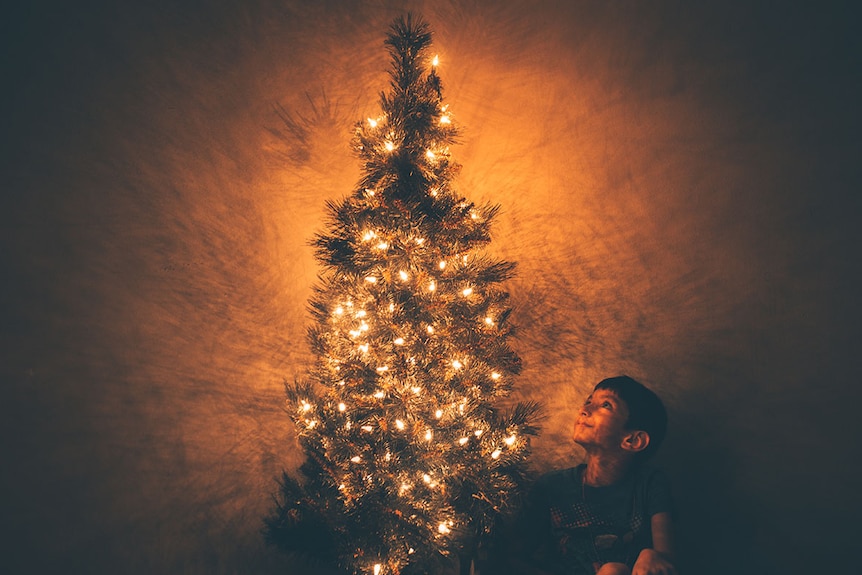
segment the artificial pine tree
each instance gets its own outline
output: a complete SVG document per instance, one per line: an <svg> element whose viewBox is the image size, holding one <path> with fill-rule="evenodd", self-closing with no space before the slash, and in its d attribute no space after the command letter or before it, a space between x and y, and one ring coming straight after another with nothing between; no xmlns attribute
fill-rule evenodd
<svg viewBox="0 0 862 575"><path fill-rule="evenodd" d="M501 515L513 507L521 490L530 436L536 433L536 404L519 404L503 415L491 403L507 395L522 363L506 342L512 333L508 295L499 285L513 273L514 264L489 257L481 250L490 242L489 227L498 205L475 205L455 192L451 181L458 168L448 153L458 134L451 114L442 100L436 59L428 56L431 34L426 23L409 15L393 23L386 44L392 57L390 91L381 95L382 114L356 125L355 148L364 163L364 175L352 195L329 206L331 222L312 242L323 271L310 303L315 323L308 333L316 359L306 381L288 388L288 407L307 457L300 481L285 474L277 511L268 521L269 540L287 548L331 558L351 573L376 575L438 572L450 565L454 556L473 553Z"/></svg>

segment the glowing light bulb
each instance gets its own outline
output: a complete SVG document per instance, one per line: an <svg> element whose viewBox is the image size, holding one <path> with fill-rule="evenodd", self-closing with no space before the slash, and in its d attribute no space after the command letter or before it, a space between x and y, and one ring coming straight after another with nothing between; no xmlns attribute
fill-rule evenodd
<svg viewBox="0 0 862 575"><path fill-rule="evenodd" d="M458 440L458 443L463 446L464 445L469 441L469 438L467 437L463 437Z"/></svg>
<svg viewBox="0 0 862 575"><path fill-rule="evenodd" d="M343 307L339 306L335 308L334 313L334 314L339 316L342 315L343 315L344 311Z"/></svg>
<svg viewBox="0 0 862 575"><path fill-rule="evenodd" d="M493 372L491 373L491 377L493 380L497 380L500 379L501 376L502 375L497 372Z"/></svg>
<svg viewBox="0 0 862 575"><path fill-rule="evenodd" d="M438 526L438 529L439 533L443 534L447 534L451 531L445 522L441 522Z"/></svg>
<svg viewBox="0 0 862 575"><path fill-rule="evenodd" d="M423 481L426 483L431 483L431 479L430 475L426 473L427 474L423 474Z"/></svg>
<svg viewBox="0 0 862 575"><path fill-rule="evenodd" d="M346 409L346 404L342 402L338 404L338 409L340 412L344 412Z"/></svg>
<svg viewBox="0 0 862 575"><path fill-rule="evenodd" d="M452 362L452 366L456 369L461 369L463 366L462 362L461 362L458 360L453 360Z"/></svg>
<svg viewBox="0 0 862 575"><path fill-rule="evenodd" d="M404 345L405 341L403 338L399 337L400 338L397 338L392 342L396 345L400 345L398 346Z"/></svg>
<svg viewBox="0 0 862 575"><path fill-rule="evenodd" d="M351 458L351 462L356 463L362 462L361 461L361 457L359 456L355 456Z"/></svg>
<svg viewBox="0 0 862 575"><path fill-rule="evenodd" d="M512 435L504 439L504 443L505 443L509 446L513 445L516 439L516 435Z"/></svg>
<svg viewBox="0 0 862 575"><path fill-rule="evenodd" d="M367 323L363 321L360 325L360 331L365 332L369 330L369 327Z"/></svg>
<svg viewBox="0 0 862 575"><path fill-rule="evenodd" d="M379 373L383 373L389 370L388 366L380 366L376 368L376 371Z"/></svg>
<svg viewBox="0 0 862 575"><path fill-rule="evenodd" d="M440 261L438 265L439 269L443 270L446 268L447 264L448 263L444 260L442 261Z"/></svg>
<svg viewBox="0 0 862 575"><path fill-rule="evenodd" d="M474 431L474 435L477 437L479 437L483 434L483 430L479 429L478 429Z"/></svg>
<svg viewBox="0 0 862 575"><path fill-rule="evenodd" d="M359 351L360 351L363 353L367 353L369 350L369 345L367 344L362 344L358 346Z"/></svg>
<svg viewBox="0 0 862 575"><path fill-rule="evenodd" d="M433 334L435 330L434 330L433 326L429 325L426 328L426 330L429 334Z"/></svg>
<svg viewBox="0 0 862 575"><path fill-rule="evenodd" d="M425 241L425 238L423 238L419 237L421 238L416 238L415 241L418 245L422 245Z"/></svg>
<svg viewBox="0 0 862 575"><path fill-rule="evenodd" d="M409 274L404 270L400 270L399 273L399 278L403 281L407 281L409 278Z"/></svg>
<svg viewBox="0 0 862 575"><path fill-rule="evenodd" d="M471 212L471 219L475 220L478 219L478 215L474 212Z"/></svg>
<svg viewBox="0 0 862 575"><path fill-rule="evenodd" d="M312 409L312 405L306 401L304 399L301 403L301 407L303 412L307 412L311 410Z"/></svg>
<svg viewBox="0 0 862 575"><path fill-rule="evenodd" d="M389 246L390 245L386 242L380 242L376 247L381 250L386 250Z"/></svg>
<svg viewBox="0 0 862 575"><path fill-rule="evenodd" d="M387 151L392 151L396 148L395 147L394 143L390 141L386 141L384 145Z"/></svg>
<svg viewBox="0 0 862 575"><path fill-rule="evenodd" d="M364 190L368 195L373 197L375 195L375 191L374 190L369 188L365 188Z"/></svg>
<svg viewBox="0 0 862 575"><path fill-rule="evenodd" d="M373 394L374 397L380 399L384 398L385 397L385 393L381 390L379 390Z"/></svg>
<svg viewBox="0 0 862 575"><path fill-rule="evenodd" d="M430 430L426 430L425 435L426 436L424 436L427 441L431 441L433 438L433 432Z"/></svg>
<svg viewBox="0 0 862 575"><path fill-rule="evenodd" d="M367 312L364 310L359 310L355 315L355 317L360 318L366 317L367 316Z"/></svg>
<svg viewBox="0 0 862 575"><path fill-rule="evenodd" d="M397 418L395 422L397 429L402 430L406 429L405 428L405 424L402 420L398 419Z"/></svg>
<svg viewBox="0 0 862 575"><path fill-rule="evenodd" d="M487 325L491 326L495 325L493 320L490 316L486 316L484 320Z"/></svg>
<svg viewBox="0 0 862 575"><path fill-rule="evenodd" d="M318 423L318 421L316 420L311 420L307 422L307 427L310 429L312 429L316 427Z"/></svg>
<svg viewBox="0 0 862 575"><path fill-rule="evenodd" d="M376 233L373 231L367 231L361 238L365 241L369 241L374 238L376 237Z"/></svg>
<svg viewBox="0 0 862 575"><path fill-rule="evenodd" d="M374 575L380 575L381 570L382 568L381 564L375 564L374 567Z"/></svg>
<svg viewBox="0 0 862 575"><path fill-rule="evenodd" d="M439 409L435 411L435 416L438 420L439 419L442 417L443 413L443 411Z"/></svg>
<svg viewBox="0 0 862 575"><path fill-rule="evenodd" d="M433 160L436 156L435 153L431 150L427 150L426 153L426 157Z"/></svg>
<svg viewBox="0 0 862 575"><path fill-rule="evenodd" d="M435 55L432 60L432 66L436 66L435 67L439 65L439 56L437 55Z"/></svg>
<svg viewBox="0 0 862 575"><path fill-rule="evenodd" d="M436 290L436 285L435 281L431 280L429 283L428 290L432 292Z"/></svg>
<svg viewBox="0 0 862 575"><path fill-rule="evenodd" d="M496 459L500 457L501 453L502 453L501 450L498 449L494 451L491 454L492 459Z"/></svg>
<svg viewBox="0 0 862 575"><path fill-rule="evenodd" d="M390 303L388 308L390 312L393 312L395 310L395 306L394 303Z"/></svg>
<svg viewBox="0 0 862 575"><path fill-rule="evenodd" d="M412 390L415 395L419 395L421 392L421 387L415 386L411 388L413 389Z"/></svg>
<svg viewBox="0 0 862 575"><path fill-rule="evenodd" d="M366 278L365 276L365 281L373 284L377 282L377 278L373 276L367 276Z"/></svg>
<svg viewBox="0 0 862 575"><path fill-rule="evenodd" d="M362 426L361 429L366 432L370 432L373 431L373 427L369 425L364 425L366 426Z"/></svg>
<svg viewBox="0 0 862 575"><path fill-rule="evenodd" d="M463 290L462 293L463 296L466 297L470 296L473 292L473 289L468 287Z"/></svg>
<svg viewBox="0 0 862 575"><path fill-rule="evenodd" d="M450 117L446 115L442 116L441 115L440 122L442 124L450 124L451 122Z"/></svg>

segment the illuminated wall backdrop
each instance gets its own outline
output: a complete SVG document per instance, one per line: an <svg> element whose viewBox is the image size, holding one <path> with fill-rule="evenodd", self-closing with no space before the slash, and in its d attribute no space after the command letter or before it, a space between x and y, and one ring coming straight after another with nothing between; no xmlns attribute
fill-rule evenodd
<svg viewBox="0 0 862 575"><path fill-rule="evenodd" d="M352 122L376 113L388 63L382 43L389 22L409 8L420 11L433 26L446 98L465 135L453 156L464 165L458 186L469 198L503 204L491 251L519 263L519 277L510 283L525 369L516 396L544 401L549 414L533 460L538 470L577 463L581 454L568 438L575 411L591 384L610 374L627 373L658 389L670 408L671 433L660 459L676 484L684 574L848 572L859 529L859 361L860 48L850 15L829 4L800 9L789 2L498 2L479 0L315 2L253 0L241 2L126 3L71 3L23 8L3 19L1 271L2 275L2 564L6 573L300 573L307 567L262 546L260 531L280 471L301 461L283 405L283 383L301 375L311 356L304 339L306 302L317 271L306 241L321 227L325 201L349 193L360 171L348 148Z"/></svg>

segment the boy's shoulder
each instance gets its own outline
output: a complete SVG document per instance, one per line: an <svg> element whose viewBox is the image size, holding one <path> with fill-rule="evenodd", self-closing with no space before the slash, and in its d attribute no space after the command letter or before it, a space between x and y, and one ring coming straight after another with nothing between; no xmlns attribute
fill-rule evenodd
<svg viewBox="0 0 862 575"><path fill-rule="evenodd" d="M546 489L555 487L564 489L574 485L581 486L582 474L585 468L585 464L581 464L573 467L548 471L539 477L536 481L536 485ZM633 483L637 484L644 483L648 484L654 481L667 482L667 477L659 466L658 467L651 463L646 463L631 471L620 484L627 483Z"/></svg>

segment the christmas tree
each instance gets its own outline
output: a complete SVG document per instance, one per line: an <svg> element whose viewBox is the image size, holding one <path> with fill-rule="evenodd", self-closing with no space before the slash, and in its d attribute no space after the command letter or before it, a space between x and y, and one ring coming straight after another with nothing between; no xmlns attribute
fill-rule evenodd
<svg viewBox="0 0 862 575"><path fill-rule="evenodd" d="M522 487L530 435L536 434L536 404L518 404L504 415L492 403L508 394L522 363L507 342L512 333L508 295L499 285L513 274L514 264L489 257L482 249L490 242L489 228L499 206L474 204L457 194L451 183L459 167L450 158L449 146L456 142L457 132L452 114L442 100L437 58L428 54L432 36L426 23L409 15L395 21L385 42L392 57L390 90L381 96L381 115L356 124L354 146L364 165L364 174L352 195L328 206L332 221L312 242L323 269L310 304L315 324L308 332L316 360L306 380L288 388L288 407L307 457L299 480L285 474L277 511L268 521L268 537L282 546L325 557L337 554L338 565L356 574L438 573L458 555L471 554L490 535L500 515L514 508Z"/></svg>

